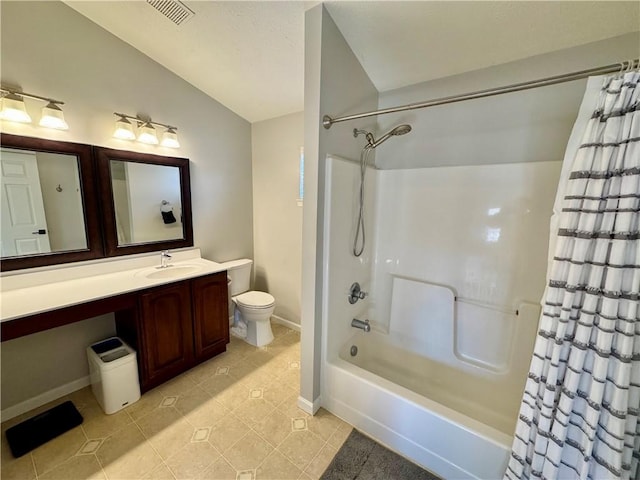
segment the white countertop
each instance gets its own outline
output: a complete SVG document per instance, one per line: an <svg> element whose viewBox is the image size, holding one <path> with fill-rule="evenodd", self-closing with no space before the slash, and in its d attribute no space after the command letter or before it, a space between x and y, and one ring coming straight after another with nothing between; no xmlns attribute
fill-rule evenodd
<svg viewBox="0 0 640 480"><path fill-rule="evenodd" d="M176 275L169 278L148 278L147 275L158 272L159 254L139 256L132 258L119 258L98 262L88 262L82 265L70 264L56 268L50 268L34 271L16 272L2 277L0 296L0 321L4 322L35 314L84 303L187 279L224 271L234 262L218 263L201 258L199 249L188 250L171 252L173 257L167 270L175 271ZM180 265L193 267L188 269L179 269Z"/></svg>

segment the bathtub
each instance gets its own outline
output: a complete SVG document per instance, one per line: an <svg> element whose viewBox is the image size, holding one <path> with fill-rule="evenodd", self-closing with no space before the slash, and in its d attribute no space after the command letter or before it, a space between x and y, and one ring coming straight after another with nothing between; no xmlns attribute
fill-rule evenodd
<svg viewBox="0 0 640 480"><path fill-rule="evenodd" d="M325 364L323 397L322 402L325 407L377 440L445 479L495 479L502 478L508 460L515 417L512 409L502 410L503 405L493 408L489 405L492 385L472 375L462 373L409 351L386 333L356 333L343 347L338 358ZM354 345L358 351L354 357L350 352Z"/></svg>
<svg viewBox="0 0 640 480"><path fill-rule="evenodd" d="M454 296L451 289L421 281L395 277L391 283L391 315L388 322L376 320L368 333L352 328L350 335L342 330L343 338L349 338L339 349L326 348L322 402L326 408L386 445L440 476L449 479L502 479L507 462L528 369L540 307L523 301L512 311L498 311L492 306L465 303Z"/></svg>
<svg viewBox="0 0 640 480"><path fill-rule="evenodd" d="M546 242L549 216L559 173L557 162L467 167L368 171L365 198L367 248L361 257L354 257L351 250L358 210L360 172L358 164L329 154L326 162L323 244L322 300L319 404L383 444L446 479L501 479L504 473L536 335L546 264ZM348 302L350 287L356 281L368 295L354 304ZM350 326L353 318L370 320L371 332L365 333ZM355 346L359 352L352 357L351 347Z"/></svg>

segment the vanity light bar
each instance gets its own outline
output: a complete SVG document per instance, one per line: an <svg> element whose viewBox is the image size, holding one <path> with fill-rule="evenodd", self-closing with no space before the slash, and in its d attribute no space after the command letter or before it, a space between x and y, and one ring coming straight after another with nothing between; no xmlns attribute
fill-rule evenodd
<svg viewBox="0 0 640 480"><path fill-rule="evenodd" d="M126 140L134 140L136 137L131 120L133 120L138 128L138 132L137 141L147 144L157 145L158 143L162 146L172 148L179 148L180 146L177 136L177 127L166 124L155 122L137 115L133 116L121 113L114 112L114 115L118 117L116 121L116 128L113 137ZM154 125L166 128L166 130L163 134L162 141L159 142Z"/></svg>
<svg viewBox="0 0 640 480"><path fill-rule="evenodd" d="M50 98L24 92L12 88L4 87L0 87L0 98L2 101L2 107L0 110L0 119L16 122L25 123L31 123L32 120L26 109L24 98L28 98L47 102L46 106L42 108L42 114L39 125L44 127L65 130L69 128L66 122L60 105L64 105L64 102Z"/></svg>

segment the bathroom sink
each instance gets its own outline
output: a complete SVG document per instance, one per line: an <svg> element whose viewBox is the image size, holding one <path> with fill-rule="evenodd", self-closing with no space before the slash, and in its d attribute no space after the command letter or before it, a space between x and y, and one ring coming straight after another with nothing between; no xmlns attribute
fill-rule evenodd
<svg viewBox="0 0 640 480"><path fill-rule="evenodd" d="M170 265L165 268L156 267L152 269L146 269L136 274L136 276L143 276L149 279L163 279L176 278L202 270L203 267L199 265Z"/></svg>

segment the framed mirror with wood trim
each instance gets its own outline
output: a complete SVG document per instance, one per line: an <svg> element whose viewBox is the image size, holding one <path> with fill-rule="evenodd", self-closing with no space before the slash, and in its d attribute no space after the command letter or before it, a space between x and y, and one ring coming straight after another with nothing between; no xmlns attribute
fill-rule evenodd
<svg viewBox="0 0 640 480"><path fill-rule="evenodd" d="M6 271L94 259L104 255L100 229L98 203L92 152L92 147L88 145L7 134L1 133L0 138L1 209L0 250L2 271Z"/></svg>
<svg viewBox="0 0 640 480"><path fill-rule="evenodd" d="M103 220L104 242L106 256L114 256L193 246L189 163L188 159L95 147Z"/></svg>

